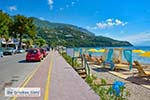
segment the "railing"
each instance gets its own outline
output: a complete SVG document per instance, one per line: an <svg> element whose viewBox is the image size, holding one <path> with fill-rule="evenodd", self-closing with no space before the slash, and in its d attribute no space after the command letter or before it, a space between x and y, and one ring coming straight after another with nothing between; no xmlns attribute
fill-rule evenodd
<svg viewBox="0 0 150 100"><path fill-rule="evenodd" d="M83 66L85 68L87 76L88 75L92 74L90 72L90 68L85 57L85 56L82 55L81 57Z"/></svg>
<svg viewBox="0 0 150 100"><path fill-rule="evenodd" d="M90 69L90 68L84 55L80 53L78 57L72 57L72 67L74 68L75 67L74 62L76 59L81 58L81 67L84 68L85 68L86 74L89 75L91 74ZM62 54L61 50L59 48L58 52L61 54Z"/></svg>

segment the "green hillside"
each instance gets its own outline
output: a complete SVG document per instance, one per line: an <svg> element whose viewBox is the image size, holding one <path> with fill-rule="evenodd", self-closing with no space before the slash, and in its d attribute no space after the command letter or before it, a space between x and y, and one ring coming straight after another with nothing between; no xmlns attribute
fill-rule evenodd
<svg viewBox="0 0 150 100"><path fill-rule="evenodd" d="M80 27L78 27L73 25L58 23L54 23L46 21L41 20L36 18L32 18L34 19L34 23L37 27L37 34L40 38L41 37L46 40L49 45L61 45L69 47L90 47L107 46L131 46L133 45L126 41L120 41L116 40L106 37L100 36L96 36L92 33L87 30Z"/></svg>

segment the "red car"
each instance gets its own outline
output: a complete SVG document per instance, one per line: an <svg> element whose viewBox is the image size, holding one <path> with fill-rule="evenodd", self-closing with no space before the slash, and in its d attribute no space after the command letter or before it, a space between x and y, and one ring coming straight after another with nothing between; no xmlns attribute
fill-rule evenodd
<svg viewBox="0 0 150 100"><path fill-rule="evenodd" d="M43 55L43 57L46 57L48 53L46 51L44 48L40 48L40 51Z"/></svg>
<svg viewBox="0 0 150 100"><path fill-rule="evenodd" d="M26 57L26 61L41 61L43 58L43 54L39 51L41 50L34 48L36 49L30 49L27 54Z"/></svg>

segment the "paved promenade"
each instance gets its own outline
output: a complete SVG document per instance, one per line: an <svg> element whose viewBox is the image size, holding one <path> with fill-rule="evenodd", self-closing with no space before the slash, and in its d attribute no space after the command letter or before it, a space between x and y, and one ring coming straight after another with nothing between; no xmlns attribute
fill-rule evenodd
<svg viewBox="0 0 150 100"><path fill-rule="evenodd" d="M29 98L29 97L24 98L20 97L13 97L12 100L99 100L99 96L96 95L87 84L74 70L63 58L64 57L60 56L57 52L51 51L53 52L50 52L46 59L32 72L22 84L20 87L40 87L41 89L41 96L39 97Z"/></svg>

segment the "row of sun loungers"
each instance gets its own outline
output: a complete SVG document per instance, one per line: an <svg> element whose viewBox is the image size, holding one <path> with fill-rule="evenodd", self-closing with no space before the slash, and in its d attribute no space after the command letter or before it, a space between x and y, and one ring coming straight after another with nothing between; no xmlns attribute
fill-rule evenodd
<svg viewBox="0 0 150 100"><path fill-rule="evenodd" d="M134 61L133 66L135 68L138 70L138 75L142 77L145 77L150 76L150 71L148 72L149 71L144 71L143 67L142 66L138 61ZM93 64L100 65L104 63L104 60L102 58L92 57L88 55L84 55L87 61L91 62ZM129 64L127 63L121 63L118 61L116 61L114 65L115 67L114 71L115 70L118 70L122 68L129 68Z"/></svg>
<svg viewBox="0 0 150 100"><path fill-rule="evenodd" d="M87 61L89 62L93 62L93 64L100 65L104 62L103 61L101 58L94 57L90 57L89 55L84 55Z"/></svg>

